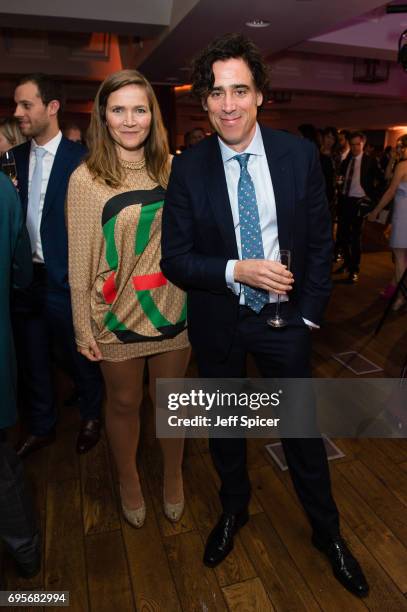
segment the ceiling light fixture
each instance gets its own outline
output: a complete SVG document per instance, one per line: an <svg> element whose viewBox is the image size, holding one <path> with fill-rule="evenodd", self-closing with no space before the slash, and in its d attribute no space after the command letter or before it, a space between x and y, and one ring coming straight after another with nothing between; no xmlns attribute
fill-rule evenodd
<svg viewBox="0 0 407 612"><path fill-rule="evenodd" d="M398 4L394 5L390 4L386 6L386 14L402 13L406 13L407 11L407 4Z"/></svg>
<svg viewBox="0 0 407 612"><path fill-rule="evenodd" d="M263 28L268 27L270 26L270 22L266 20L258 19L252 19L254 20L247 21L245 25L249 27L256 28Z"/></svg>
<svg viewBox="0 0 407 612"><path fill-rule="evenodd" d="M388 81L389 77L389 67L390 63L388 61L373 59L354 58L353 82L362 83L379 83Z"/></svg>

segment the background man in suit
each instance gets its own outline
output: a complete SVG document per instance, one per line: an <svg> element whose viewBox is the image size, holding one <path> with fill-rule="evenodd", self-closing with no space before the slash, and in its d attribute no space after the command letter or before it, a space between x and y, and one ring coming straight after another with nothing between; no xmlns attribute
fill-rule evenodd
<svg viewBox="0 0 407 612"><path fill-rule="evenodd" d="M340 173L344 178L339 205L339 223L337 240L343 250L344 262L334 273L348 272L347 282L352 284L358 281L361 256L361 237L364 218L358 214L360 199L367 197L373 201L377 201L378 191L383 182L383 178L376 159L363 152L366 141L365 135L360 132L352 132L349 137L350 145L350 153L341 163Z"/></svg>
<svg viewBox="0 0 407 612"><path fill-rule="evenodd" d="M77 452L86 452L98 441L100 433L100 411L102 395L101 377L98 366L88 361L76 351L67 274L67 237L64 208L69 177L81 161L86 151L84 147L63 137L59 128L58 113L61 106L61 91L58 83L41 74L33 74L22 79L15 90L16 116L22 132L30 140L14 148L19 192L30 238L33 258L33 282L28 289L14 292L14 312L17 353L23 375L22 386L24 393L23 404L29 418L29 437L19 445L17 452L21 457L53 441L55 434L56 413L55 398L52 381L51 343L56 341L70 364L79 396L82 423L77 442Z"/></svg>
<svg viewBox="0 0 407 612"><path fill-rule="evenodd" d="M262 377L310 377L310 326L318 326L330 292L331 242L331 225L317 149L314 145L289 134L262 127L257 124L257 114L267 82L266 70L258 50L249 40L238 34L232 34L213 41L194 62L193 89L200 98L216 133L174 159L163 215L162 268L167 278L188 290L188 328L201 376L217 378L244 377L247 353L252 353ZM322 440L318 438L298 439L283 439L286 457L296 491L313 528L313 544L328 555L336 577L356 595L367 595L368 586L359 565L340 536L338 512L331 494L328 464ZM224 513L208 538L203 563L213 567L222 561L233 548L233 536L248 519L250 487L246 463L246 439L210 439L211 454L221 481L220 497ZM266 321L274 312L277 293L285 300L282 311L289 324L283 329L271 329ZM276 249L290 249L292 253L292 273L270 258Z"/></svg>
<svg viewBox="0 0 407 612"><path fill-rule="evenodd" d="M334 255L334 261L337 262L341 260L343 255L343 239L342 218L340 212L339 203L337 206L337 224ZM338 133L338 143L339 147L340 161L338 171L342 170L342 163L350 154L350 147L349 143L350 131L346 130L340 130ZM339 172L338 176L344 177Z"/></svg>

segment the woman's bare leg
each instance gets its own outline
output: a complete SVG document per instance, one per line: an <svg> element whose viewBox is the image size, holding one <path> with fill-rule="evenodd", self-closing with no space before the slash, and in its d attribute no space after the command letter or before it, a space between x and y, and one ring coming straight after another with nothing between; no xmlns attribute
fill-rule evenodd
<svg viewBox="0 0 407 612"><path fill-rule="evenodd" d="M161 438L160 442L163 455L164 473L164 488L166 501L173 505L183 500L182 464L184 445L184 438L177 438L167 439ZM190 348L158 354L148 358L150 385L149 389L154 408L156 405L155 382L157 378L180 378L184 377L190 358Z"/></svg>
<svg viewBox="0 0 407 612"><path fill-rule="evenodd" d="M393 250L395 258L395 276L396 284L400 281L402 277L407 266L407 249L398 248L394 248ZM397 310L405 304L405 299L403 294L400 291L399 294L393 305L393 310Z"/></svg>
<svg viewBox="0 0 407 612"><path fill-rule="evenodd" d="M124 505L130 509L137 509L142 505L143 499L136 462L136 455L138 446L140 426L139 412L143 394L143 375L145 363L145 358L136 358L120 362L113 362L101 361L101 367L106 387L107 400L106 411L106 430L117 467L121 489L121 495Z"/></svg>
<svg viewBox="0 0 407 612"><path fill-rule="evenodd" d="M407 264L407 249L398 248L394 248L393 250L395 258L395 278L397 283L399 282L406 268Z"/></svg>

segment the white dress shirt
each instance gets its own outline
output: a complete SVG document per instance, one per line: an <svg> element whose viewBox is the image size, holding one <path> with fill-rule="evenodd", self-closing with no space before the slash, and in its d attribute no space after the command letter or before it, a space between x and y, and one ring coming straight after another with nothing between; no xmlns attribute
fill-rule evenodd
<svg viewBox="0 0 407 612"><path fill-rule="evenodd" d="M363 153L360 153L355 159L355 163L354 170L350 187L348 197L359 198L365 197L366 194L361 185L360 179L361 177L361 165ZM347 170L347 176L349 173L352 160L350 160ZM346 183L346 176L345 178L345 185Z"/></svg>
<svg viewBox="0 0 407 612"><path fill-rule="evenodd" d="M43 158L42 175L41 190L39 212L39 222L38 226L40 229L45 197L49 179L57 150L62 138L62 134L60 130L58 134L44 145L38 145L33 138L31 142L31 146L29 162L29 170L28 195L30 192L32 178L36 161L34 148L39 146L45 149L46 152ZM33 255L33 261L36 263L44 263L44 258L40 234L39 230L38 236Z"/></svg>
<svg viewBox="0 0 407 612"><path fill-rule="evenodd" d="M264 255L264 259L273 259L273 255L279 250L276 206L274 192L260 129L257 124L255 134L251 142L245 150L239 153L230 148L219 138L219 141L224 168L234 224L237 246L240 260L242 256L240 233L240 226L238 202L238 183L240 176L240 166L237 159L232 159L238 155L246 153L250 154L247 168L254 185L258 208ZM234 282L234 268L237 260L229 260L226 269L226 281L230 289L240 296L240 304L245 304L244 295L239 283ZM275 302L278 295L270 291L270 302ZM287 299L286 295L281 298Z"/></svg>
<svg viewBox="0 0 407 612"><path fill-rule="evenodd" d="M250 154L247 168L254 185L259 214L259 218L265 259L274 259L279 247L276 205L274 192L269 168L260 128L257 123L255 134L251 142L245 150L238 153L229 147L218 137L223 162L234 225L239 258L242 259L242 253L240 235L240 226L238 202L238 183L240 176L240 163L233 157L246 153ZM234 281L234 267L238 260L229 260L226 267L225 276L227 285L239 298L240 305L245 305L244 293L241 289L241 284ZM272 290L269 294L269 301L274 304L279 297ZM288 296L280 295L280 302L288 301ZM319 327L305 319L305 323L311 327Z"/></svg>

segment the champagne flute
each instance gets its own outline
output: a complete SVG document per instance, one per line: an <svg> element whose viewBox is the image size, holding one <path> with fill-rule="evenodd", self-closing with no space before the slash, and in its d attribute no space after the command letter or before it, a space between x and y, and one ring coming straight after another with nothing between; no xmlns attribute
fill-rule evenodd
<svg viewBox="0 0 407 612"><path fill-rule="evenodd" d="M287 321L281 317L280 312L280 294L277 294L277 299L275 313L273 316L267 319L267 324L271 326L276 328L280 328L286 326ZM276 251L273 259L278 262L285 266L287 270L290 270L291 260L291 254L290 250L283 250L285 249Z"/></svg>
<svg viewBox="0 0 407 612"><path fill-rule="evenodd" d="M17 178L17 173L15 160L13 152L9 150L4 153L1 158L1 168L6 175L14 182Z"/></svg>

